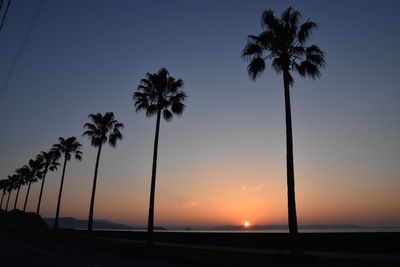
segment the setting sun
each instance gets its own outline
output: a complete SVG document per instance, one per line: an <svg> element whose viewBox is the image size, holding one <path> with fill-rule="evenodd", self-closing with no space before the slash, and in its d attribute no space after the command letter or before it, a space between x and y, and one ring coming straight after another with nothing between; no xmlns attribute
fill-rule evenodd
<svg viewBox="0 0 400 267"><path fill-rule="evenodd" d="M244 221L243 226L246 227L250 227L250 222L246 221Z"/></svg>

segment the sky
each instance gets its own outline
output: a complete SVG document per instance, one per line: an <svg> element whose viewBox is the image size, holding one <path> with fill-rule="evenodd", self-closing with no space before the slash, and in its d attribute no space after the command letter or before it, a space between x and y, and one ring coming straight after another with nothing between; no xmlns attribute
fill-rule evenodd
<svg viewBox="0 0 400 267"><path fill-rule="evenodd" d="M62 137L76 136L83 145L83 161L68 161L61 205L60 217L87 218L97 150L82 135L88 114L111 111L126 126L123 130L124 138L115 149L107 147L102 150L95 203L95 218L139 226L146 226L149 197L155 120L135 111L132 96L144 74L166 67L174 78L182 78L187 96L186 109L181 117L161 123L158 162L155 213L155 224L165 226L192 226L237 225L247 221L254 225L287 224L284 102L282 77L269 68L254 82L247 76L246 63L240 56L248 35L261 33L260 16L264 10L271 9L279 16L289 5L301 12L303 22L309 18L319 24L308 44L317 44L326 54L327 65L319 80L303 79L294 74L295 84L291 90L297 210L299 224L356 224L370 226L400 226L400 111L399 68L400 24L397 19L400 2L396 1L197 1L193 0L147 1L67 1L55 0L46 2L25 49L0 102L0 177L5 178L42 150L47 150ZM38 1L12 1L5 24L0 33L0 81L2 85ZM61 170L48 174L43 196L42 217L54 217ZM28 210L36 210L40 184L34 183L29 197ZM18 208L22 208L26 188L22 188Z"/></svg>

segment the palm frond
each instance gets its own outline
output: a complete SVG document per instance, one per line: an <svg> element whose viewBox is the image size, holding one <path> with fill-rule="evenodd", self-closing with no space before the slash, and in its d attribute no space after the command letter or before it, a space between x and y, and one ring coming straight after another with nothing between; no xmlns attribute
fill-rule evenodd
<svg viewBox="0 0 400 267"><path fill-rule="evenodd" d="M75 153L75 159L77 159L79 161L83 160L82 159L82 152L78 150L79 151L75 151L74 155Z"/></svg>
<svg viewBox="0 0 400 267"><path fill-rule="evenodd" d="M168 109L164 109L162 115L163 113L163 118L167 121L171 121L173 117L173 114Z"/></svg>
<svg viewBox="0 0 400 267"><path fill-rule="evenodd" d="M308 20L300 26L300 29L297 35L299 40L300 44L304 44L310 37L312 32L312 30L317 28L317 24L311 21Z"/></svg>
<svg viewBox="0 0 400 267"><path fill-rule="evenodd" d="M84 128L88 128L86 129L93 131L97 130L96 126L94 124L90 123L85 123L84 126Z"/></svg>
<svg viewBox="0 0 400 267"><path fill-rule="evenodd" d="M149 117L153 116L153 115L157 114L157 110L158 110L157 106L153 104L154 105L149 105L146 110L146 116Z"/></svg>
<svg viewBox="0 0 400 267"><path fill-rule="evenodd" d="M258 57L254 57L249 64L247 69L248 71L248 73L252 80L254 80L264 71L265 67L265 62L262 58Z"/></svg>
<svg viewBox="0 0 400 267"><path fill-rule="evenodd" d="M287 76L289 85L290 86L288 87L293 86L294 82L294 80L291 74L288 72L288 76Z"/></svg>
<svg viewBox="0 0 400 267"><path fill-rule="evenodd" d="M242 57L245 58L257 57L261 57L263 53L263 48L257 44L249 42L248 43L245 47L242 52Z"/></svg>
<svg viewBox="0 0 400 267"><path fill-rule="evenodd" d="M274 16L274 12L271 10L267 10L263 12L261 19L261 26L264 27L271 28L275 28L279 22L278 21L276 17Z"/></svg>
<svg viewBox="0 0 400 267"><path fill-rule="evenodd" d="M185 108L185 105L183 103L179 102L173 102L171 106L171 111L176 115L180 116L183 112ZM164 113L164 117L165 119L165 115ZM167 118L166 120L168 121Z"/></svg>
<svg viewBox="0 0 400 267"><path fill-rule="evenodd" d="M296 69L301 76L304 77L308 76L312 78L313 79L319 78L321 74L317 66L309 61L302 61L298 67Z"/></svg>

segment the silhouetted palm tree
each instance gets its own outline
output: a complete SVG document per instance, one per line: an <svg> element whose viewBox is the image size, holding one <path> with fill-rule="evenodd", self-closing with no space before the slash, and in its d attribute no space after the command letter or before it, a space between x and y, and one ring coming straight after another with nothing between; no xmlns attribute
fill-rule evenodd
<svg viewBox="0 0 400 267"><path fill-rule="evenodd" d="M133 99L135 102L136 112L143 110L146 112L146 116L150 117L156 115L156 126L154 146L151 184L148 223L148 244L153 246L154 211L155 186L156 178L157 158L159 131L161 114L166 121L170 121L173 117L173 115L181 115L185 106L182 102L186 99L186 94L179 89L183 87L183 82L181 79L175 80L164 67L156 73L147 73L146 78L141 80L138 88L138 92L134 93Z"/></svg>
<svg viewBox="0 0 400 267"><path fill-rule="evenodd" d="M38 156L37 154L37 160L41 161L43 165L43 168L41 172L42 182L39 197L36 214L37 213L39 215L43 191L46 175L49 169L51 171L57 170L57 168L60 164L57 162L60 156L59 152L58 154L54 149L52 149L48 152L46 152L42 151Z"/></svg>
<svg viewBox="0 0 400 267"><path fill-rule="evenodd" d="M97 147L98 147L98 151L95 166L94 177L91 197L89 214L88 225L88 232L90 233L92 230L93 219L94 205L95 193L96 189L98 168L102 146L104 144L107 142L113 147L116 147L117 141L122 139L123 135L121 134L120 129L124 127L124 125L115 120L113 112L108 112L103 115L99 113L95 114L91 114L88 116L92 123L87 123L83 126L87 130L82 134L88 136L91 140L91 145Z"/></svg>
<svg viewBox="0 0 400 267"><path fill-rule="evenodd" d="M9 177L9 178L11 181L11 185L10 185L12 188L12 190L15 190L19 188L20 178L20 176L18 174L14 173L14 174Z"/></svg>
<svg viewBox="0 0 400 267"><path fill-rule="evenodd" d="M2 208L3 200L5 195L7 191L7 180L3 179L1 180L0 181L0 190L2 190L2 195L0 205L0 211Z"/></svg>
<svg viewBox="0 0 400 267"><path fill-rule="evenodd" d="M57 204L56 215L54 225L54 230L57 230L58 226L60 206L62 192L65 174L66 164L71 158L73 153L75 158L76 159L80 161L82 158L82 153L80 150L82 146L78 141L76 137L70 137L66 139L59 137L59 143L52 146L56 154L57 153L58 157L59 157L64 154L64 161L62 174Z"/></svg>
<svg viewBox="0 0 400 267"><path fill-rule="evenodd" d="M14 209L16 209L19 196L20 189L26 182L25 176L26 178L29 174L30 170L28 166L23 166L25 167L18 168L15 172L18 176L19 177L19 181L17 185L17 192L14 204Z"/></svg>
<svg viewBox="0 0 400 267"><path fill-rule="evenodd" d="M31 186L32 182L36 182L39 177L40 179L41 175L40 171L42 167L42 162L38 161L40 160L35 160L31 159L28 163L25 168L28 167L29 171L25 177L26 183L28 183L28 187L24 204L23 211L24 213L26 210L26 208L30 191Z"/></svg>
<svg viewBox="0 0 400 267"><path fill-rule="evenodd" d="M307 40L310 38L312 30L317 27L316 23L309 20L299 26L299 21L300 13L290 7L282 13L281 19L274 16L273 10L268 10L263 13L261 20L262 26L264 30L261 34L256 36L252 35L248 36L248 42L243 51L242 56L250 61L248 68L248 74L254 80L263 72L266 66L266 61L271 60L273 69L277 72L283 74L285 102L286 124L287 162L288 211L289 231L292 236L296 236L298 231L295 198L295 185L293 161L293 153L292 130L290 99L290 87L295 83L290 71L299 73L303 77L308 76L314 79L320 76L320 68L325 66L324 53L315 45L305 46Z"/></svg>
<svg viewBox="0 0 400 267"><path fill-rule="evenodd" d="M8 176L7 182L6 189L8 193L8 197L7 199L5 211L8 211L8 207L11 194L11 193L14 188L14 184L15 178L12 176Z"/></svg>

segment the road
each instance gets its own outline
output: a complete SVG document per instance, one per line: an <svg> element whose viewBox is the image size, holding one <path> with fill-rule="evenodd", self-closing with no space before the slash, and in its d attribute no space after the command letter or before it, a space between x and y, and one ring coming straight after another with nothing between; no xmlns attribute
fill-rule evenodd
<svg viewBox="0 0 400 267"><path fill-rule="evenodd" d="M124 266L147 266L151 267L166 266L176 267L191 266L201 266L196 264L189 264L186 262L175 262L171 261L165 262L165 260L148 257L143 257L139 255L135 254L130 255L122 253L100 251L96 249L92 248L61 243L56 243L45 240L26 238L12 238L8 237L0 237L0 266L5 267L24 267L28 266L32 267L41 266L45 267L49 266L66 267L74 266L81 267Z"/></svg>
<svg viewBox="0 0 400 267"><path fill-rule="evenodd" d="M249 266L253 267L264 266L276 266L280 267L303 266L328 266L332 267L341 266L398 266L398 262L369 262L353 260L349 261L333 259L325 259L310 257L295 261L287 256L281 255L270 256L217 251L207 251L201 248L194 249L159 246L151 249L143 246L108 240L88 240L80 238L61 238L50 235L26 235L4 232L0 232L0 267L24 267L49 266L66 267L75 266L79 267L128 266L139 266L154 267L163 266L180 267L205 266L209 267L218 266L230 267Z"/></svg>

